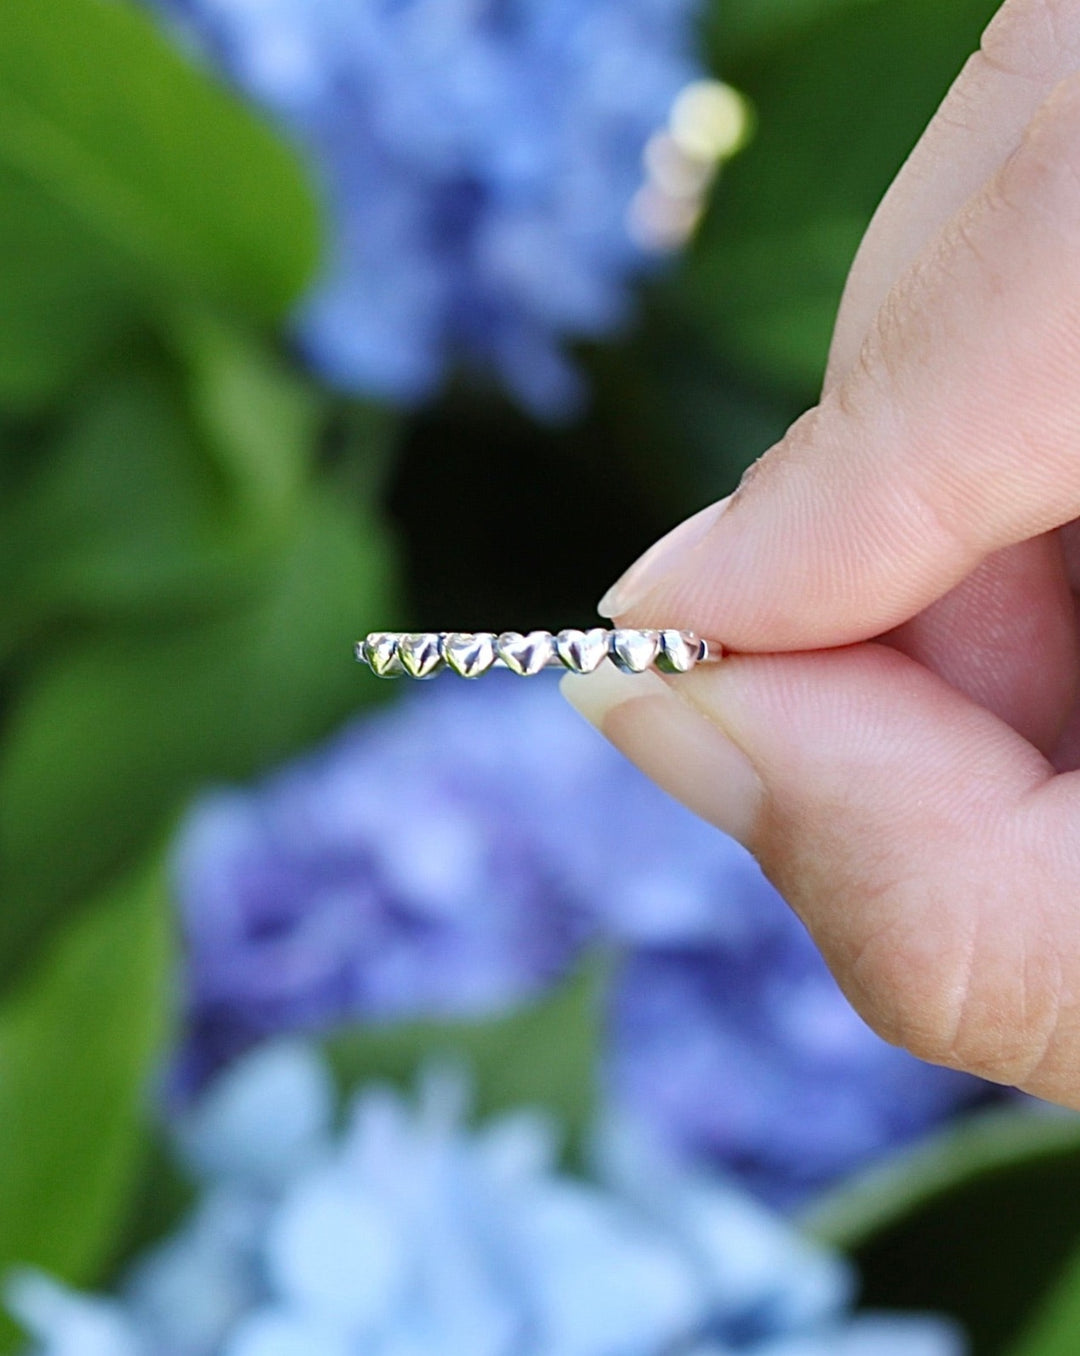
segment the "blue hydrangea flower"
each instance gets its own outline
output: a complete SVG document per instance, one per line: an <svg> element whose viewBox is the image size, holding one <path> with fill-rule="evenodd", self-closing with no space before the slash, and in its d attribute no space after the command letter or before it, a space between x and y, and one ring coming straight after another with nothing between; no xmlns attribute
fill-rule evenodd
<svg viewBox="0 0 1080 1356"><path fill-rule="evenodd" d="M349 726L335 739L252 788L217 791L198 802L177 841L174 878L187 942L188 1038L178 1077L187 1088L260 1037L359 1019L494 1013L539 993L566 973L590 942L626 952L612 1003L607 1066L608 1091L675 1147L727 1163L771 1201L789 1203L922 1131L986 1089L976 1079L921 1063L877 1038L851 1010L801 926L744 850L685 811L623 759L561 700L554 681L493 673L475 686L446 676Z"/></svg>
<svg viewBox="0 0 1080 1356"><path fill-rule="evenodd" d="M927 1316L849 1315L853 1276L841 1259L811 1244L724 1181L684 1174L650 1153L639 1137L614 1125L598 1138L599 1180L591 1184L558 1171L554 1127L540 1114L515 1112L471 1133L465 1126L466 1084L450 1071L429 1074L414 1107L388 1088L368 1088L355 1097L338 1134L329 1074L312 1048L287 1042L263 1048L224 1077L181 1126L186 1160L203 1184L201 1197L177 1232L136 1264L115 1298L79 1297L37 1273L23 1274L8 1285L8 1304L35 1338L34 1356L615 1356L912 1356L961 1356L965 1344L951 1324Z"/></svg>
<svg viewBox="0 0 1080 1356"><path fill-rule="evenodd" d="M627 317L627 280L647 262L627 231L627 209L643 178L642 147L664 121L678 89L701 73L692 49L698 0L153 0L219 63L241 90L266 107L310 154L331 219L331 257L299 320L300 341L315 366L336 384L411 402L437 389L452 362L493 369L526 405L546 415L567 412L581 396L579 378L561 354L560 339L608 334Z"/></svg>

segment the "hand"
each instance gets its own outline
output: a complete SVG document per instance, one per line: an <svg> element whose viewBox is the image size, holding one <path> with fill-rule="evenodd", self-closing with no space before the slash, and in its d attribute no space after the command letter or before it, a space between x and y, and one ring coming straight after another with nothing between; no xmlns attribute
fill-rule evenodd
<svg viewBox="0 0 1080 1356"><path fill-rule="evenodd" d="M922 1056L1080 1108L1080 771L1080 654L1075 591L1080 583L1080 151L1080 0L1008 0L879 208L852 269L836 326L823 397L752 470L733 497L698 513L652 548L605 597L600 609L623 625L691 628L739 652L722 663L669 679L603 672L564 679L565 695L662 786L748 846L806 923L854 1005L882 1036Z"/></svg>

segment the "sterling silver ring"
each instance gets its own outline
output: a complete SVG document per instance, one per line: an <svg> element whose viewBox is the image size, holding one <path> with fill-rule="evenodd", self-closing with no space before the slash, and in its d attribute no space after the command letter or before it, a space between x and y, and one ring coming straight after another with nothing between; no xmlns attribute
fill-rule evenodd
<svg viewBox="0 0 1080 1356"><path fill-rule="evenodd" d="M406 676L425 680L446 669L466 678L476 678L493 668L505 668L520 676L532 676L545 669L556 668L580 674L591 673L607 660L626 673L640 673L652 668L665 673L685 673L698 664L716 662L723 656L723 646L685 630L615 629L592 628L588 630L566 629L556 634L547 631L488 633L443 632L435 633L372 632L355 646L356 658L367 664L379 678Z"/></svg>

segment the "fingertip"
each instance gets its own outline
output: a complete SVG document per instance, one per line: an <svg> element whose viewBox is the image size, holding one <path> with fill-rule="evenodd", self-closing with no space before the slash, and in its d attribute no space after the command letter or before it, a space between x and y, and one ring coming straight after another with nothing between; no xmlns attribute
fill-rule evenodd
<svg viewBox="0 0 1080 1356"><path fill-rule="evenodd" d="M559 681L560 692L570 705L591 724L602 732L609 712L624 702L655 694L663 685L657 676L651 673L633 674L625 673L609 663L603 663L589 674L566 672Z"/></svg>
<svg viewBox="0 0 1080 1356"><path fill-rule="evenodd" d="M605 664L590 675L567 675L560 681L560 690L569 703L660 787L705 820L747 846L752 842L764 799L764 788L749 759L724 733L717 724L679 698L676 685L690 675L677 675L666 681L653 673L627 675Z"/></svg>

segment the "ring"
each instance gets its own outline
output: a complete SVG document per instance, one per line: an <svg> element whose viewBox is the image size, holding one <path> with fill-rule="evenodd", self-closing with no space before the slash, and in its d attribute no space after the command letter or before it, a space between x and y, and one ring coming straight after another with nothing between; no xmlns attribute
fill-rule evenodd
<svg viewBox="0 0 1080 1356"><path fill-rule="evenodd" d="M465 678L476 678L493 668L505 668L520 676L532 676L545 669L556 668L580 674L591 673L607 660L626 673L641 673L651 668L670 674L685 673L698 664L716 662L723 657L723 646L685 630L613 629L594 628L589 630L565 629L556 634L547 631L509 632L370 633L354 647L357 659L367 664L377 676L385 678L404 676L426 680L446 668Z"/></svg>

